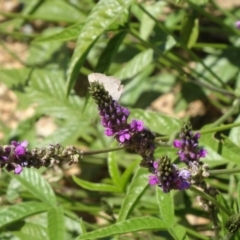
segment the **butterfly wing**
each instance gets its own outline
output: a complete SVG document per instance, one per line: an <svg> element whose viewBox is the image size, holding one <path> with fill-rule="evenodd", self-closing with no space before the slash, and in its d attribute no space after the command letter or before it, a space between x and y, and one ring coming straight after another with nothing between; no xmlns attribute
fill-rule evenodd
<svg viewBox="0 0 240 240"><path fill-rule="evenodd" d="M114 100L119 100L124 90L124 86L122 84L121 86L121 81L116 78L112 76L107 76L103 74L99 73L92 73L88 75L88 77L89 83L96 82L103 84L104 87L106 91L108 91L110 95L111 95Z"/></svg>

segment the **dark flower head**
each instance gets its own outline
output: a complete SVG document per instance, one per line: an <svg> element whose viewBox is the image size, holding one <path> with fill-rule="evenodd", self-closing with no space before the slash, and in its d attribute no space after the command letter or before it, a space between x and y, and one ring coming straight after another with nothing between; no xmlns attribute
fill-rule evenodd
<svg viewBox="0 0 240 240"><path fill-rule="evenodd" d="M192 128L190 123L186 124L185 124L182 129L180 135L181 140L174 140L174 142L173 144L175 148L179 148L178 154L181 161L186 162L184 163L189 164L189 162L198 161L199 161L200 158L204 158L206 156L207 152L205 149L198 146L198 140L200 137L200 133L193 134L195 133L192 132Z"/></svg>
<svg viewBox="0 0 240 240"><path fill-rule="evenodd" d="M150 175L149 178L149 184L152 185L157 185L162 188L163 192L167 193L174 189L177 190L181 190L188 189L190 186L190 180L191 174L188 170L184 169L179 169L176 165L172 164L170 159L166 156L164 156L159 159L161 160L156 161L153 163L154 171L154 175Z"/></svg>
<svg viewBox="0 0 240 240"><path fill-rule="evenodd" d="M232 234L233 234L237 233L240 229L240 214L233 214L235 215L231 215L227 221L226 223L226 227L228 231Z"/></svg>
<svg viewBox="0 0 240 240"><path fill-rule="evenodd" d="M64 148L58 144L52 144L47 147L41 148L36 148L31 151L27 149L28 143L26 140L21 142L13 141L8 145L0 146L0 168L4 168L8 171L14 171L15 174L20 174L25 167L30 168L30 167L39 168L43 166L48 167L52 163L57 163L61 160L70 159L69 164L74 163L82 156L80 151L73 147L68 147Z"/></svg>

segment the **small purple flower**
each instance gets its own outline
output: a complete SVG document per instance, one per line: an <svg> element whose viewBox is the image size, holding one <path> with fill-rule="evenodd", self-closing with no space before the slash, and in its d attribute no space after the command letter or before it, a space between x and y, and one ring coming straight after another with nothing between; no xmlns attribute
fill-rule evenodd
<svg viewBox="0 0 240 240"><path fill-rule="evenodd" d="M134 120L136 119L132 120L131 124L130 122L130 127L132 131L140 132L141 131L144 129L144 125L142 121L138 120Z"/></svg>
<svg viewBox="0 0 240 240"><path fill-rule="evenodd" d="M170 159L166 156L164 156L160 158L160 160L154 162L153 165L153 169L154 167L153 174L155 175L150 175L149 178L149 184L152 185L157 185L162 188L163 192L167 193L168 192L173 189L178 190L182 190L187 189L190 187L190 183L191 173L186 169L179 169L176 165L172 164Z"/></svg>
<svg viewBox="0 0 240 240"><path fill-rule="evenodd" d="M120 130L120 131L116 133L116 137L119 142L122 143L126 142L126 141L130 140L131 136L129 130L130 129L123 129L125 130Z"/></svg>
<svg viewBox="0 0 240 240"><path fill-rule="evenodd" d="M15 145L15 151L16 157L17 157L21 156L25 154L26 148L28 145L28 141L24 140L26 141L20 142L12 141L11 143L14 147Z"/></svg>
<svg viewBox="0 0 240 240"><path fill-rule="evenodd" d="M16 174L20 174L22 172L23 168L22 169L21 165L17 164L17 166L15 168L14 173Z"/></svg>
<svg viewBox="0 0 240 240"><path fill-rule="evenodd" d="M239 29L240 29L240 21L236 21L235 23L235 27Z"/></svg>
<svg viewBox="0 0 240 240"><path fill-rule="evenodd" d="M184 125L180 134L180 137L181 139L174 140L173 145L174 147L179 149L178 153L180 160L184 162L189 165L189 163L195 161L199 161L199 159L205 157L207 153L208 152L204 149L198 146L198 140L200 137L200 133L193 134L191 125L192 124L188 123Z"/></svg>

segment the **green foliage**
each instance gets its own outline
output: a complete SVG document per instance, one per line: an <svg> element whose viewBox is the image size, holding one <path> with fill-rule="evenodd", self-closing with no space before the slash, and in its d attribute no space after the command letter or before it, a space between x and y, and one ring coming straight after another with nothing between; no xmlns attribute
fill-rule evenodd
<svg viewBox="0 0 240 240"><path fill-rule="evenodd" d="M126 88L119 102L130 110L129 120L135 119L142 120L145 126L156 134L157 141L156 158L168 154L177 165L177 151L172 146L172 142L176 137L184 122L190 120L194 129L201 132L200 144L209 151L204 161L210 169L210 177L206 179L207 184L218 188L221 192L214 199L218 203L215 207L216 212L213 220L211 214L196 204L196 195L192 190L164 192L158 187L149 187L148 178L149 172L147 168L140 167L141 157L130 151L123 150L83 157L77 164L70 167L62 162L57 166L37 170L27 168L19 175L3 171L1 177L0 239L45 239L49 240L96 239L211 239L203 229L212 230L212 221L216 224L215 239L240 239L238 232L233 236L228 235L226 224L230 213L238 213L240 206L240 186L239 167L240 139L239 88L240 84L239 63L239 30L234 25L240 16L237 8L222 9L214 0L144 1L123 0L77 1L53 0L22 0L13 12L0 12L4 19L1 23L0 54L4 50L21 67L9 66L7 58L0 68L0 82L16 95L19 113L6 120L3 115L11 109L1 108L0 128L3 145L13 140L21 141L25 139L29 140L29 148L41 147L57 143L74 146L85 151L100 150L115 146L113 140L104 135L104 131L97 113L97 107L89 96L87 78L88 73L98 72L114 76L120 79ZM54 131L47 135L39 133L37 124L46 116L50 118L55 126ZM27 56L17 53L13 46L16 42L26 45ZM205 218L203 226L194 225L199 219ZM108 209L103 209L100 202L104 199L107 203ZM0 92L2 99L6 101L10 95ZM32 110L33 114L24 116L26 108ZM13 130L11 123L15 118L17 125ZM226 170L217 176L217 171Z"/></svg>

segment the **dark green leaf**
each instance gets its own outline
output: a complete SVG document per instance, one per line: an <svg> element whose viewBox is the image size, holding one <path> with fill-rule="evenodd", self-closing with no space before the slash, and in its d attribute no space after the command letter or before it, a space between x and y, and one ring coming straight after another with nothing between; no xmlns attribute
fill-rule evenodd
<svg viewBox="0 0 240 240"><path fill-rule="evenodd" d="M184 45L188 48L191 48L196 42L198 37L199 31L198 26L199 28L199 23L198 18L193 14L195 13L188 14L190 13L186 13L181 31L181 40Z"/></svg>
<svg viewBox="0 0 240 240"><path fill-rule="evenodd" d="M140 167L138 167L138 169L135 174L124 198L122 202L120 212L119 210L118 222L124 221L128 216L133 209L134 206L140 198L141 196L144 192L149 184L148 183L148 174L146 174L146 172L147 170Z"/></svg>
<svg viewBox="0 0 240 240"><path fill-rule="evenodd" d="M138 54L122 67L121 70L113 75L121 80L132 78L140 72L147 66L152 63L153 59L153 51L152 49L148 49Z"/></svg>
<svg viewBox="0 0 240 240"><path fill-rule="evenodd" d="M128 182L128 181L133 173L136 168L137 170L137 166L138 166L140 162L138 158L137 160L133 161L126 169L122 175L121 179L124 191L126 189Z"/></svg>
<svg viewBox="0 0 240 240"><path fill-rule="evenodd" d="M122 31L118 33L115 36L110 39L107 45L104 49L98 60L97 64L95 68L95 72L99 72L102 73L107 71L118 49L121 44L127 33L127 31Z"/></svg>
<svg viewBox="0 0 240 240"><path fill-rule="evenodd" d="M85 24L82 29L79 36L77 41L77 45L71 60L68 73L67 93L69 94L70 90L73 86L76 80L76 78L80 68L84 61L89 48L105 30L107 30L109 26L120 18L123 13L127 10L129 6L132 2L132 0L126 0L123 2L119 0L112 0L106 1L102 0L97 3L88 17Z"/></svg>

